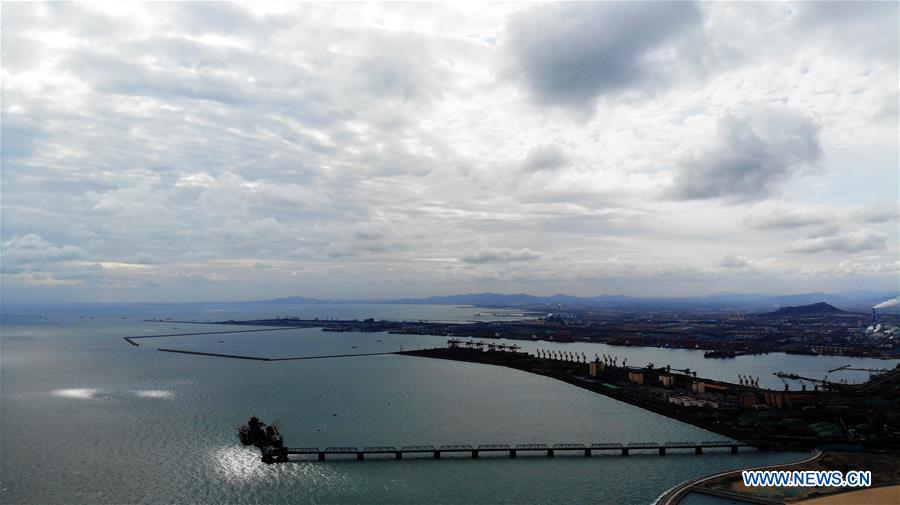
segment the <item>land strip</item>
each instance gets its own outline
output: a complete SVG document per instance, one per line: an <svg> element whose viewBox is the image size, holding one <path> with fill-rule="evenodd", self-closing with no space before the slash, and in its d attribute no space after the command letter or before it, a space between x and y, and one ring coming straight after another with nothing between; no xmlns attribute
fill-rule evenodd
<svg viewBox="0 0 900 505"><path fill-rule="evenodd" d="M741 355L777 352L891 358L900 358L900 347L886 333L870 332L865 327L866 315L848 313L770 314L648 313L612 313L594 314L588 311L573 311L569 313L550 314L542 318L507 321L472 321L460 322L434 321L358 320L304 319L289 317L240 321L234 320L212 322L161 320L167 323L244 325L307 328L318 327L330 332L386 332L402 334L418 334L485 339L538 340L557 342L593 342L611 345L656 347L706 350L709 358L733 358ZM884 319L900 325L900 318L883 314Z"/></svg>

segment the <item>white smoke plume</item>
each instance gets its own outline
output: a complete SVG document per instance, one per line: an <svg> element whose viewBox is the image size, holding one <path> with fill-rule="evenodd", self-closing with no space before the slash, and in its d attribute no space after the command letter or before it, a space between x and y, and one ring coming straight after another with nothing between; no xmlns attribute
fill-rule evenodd
<svg viewBox="0 0 900 505"><path fill-rule="evenodd" d="M900 304L900 297L896 297L885 301L878 304L873 307L874 309L878 309L895 306Z"/></svg>

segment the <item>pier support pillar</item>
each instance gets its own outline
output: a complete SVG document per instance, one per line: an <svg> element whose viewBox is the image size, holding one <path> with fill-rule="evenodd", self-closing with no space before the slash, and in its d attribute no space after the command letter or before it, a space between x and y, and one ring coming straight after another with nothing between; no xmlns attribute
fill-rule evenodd
<svg viewBox="0 0 900 505"><path fill-rule="evenodd" d="M434 459L440 459L441 457L441 452L439 451L434 451L433 455Z"/></svg>
<svg viewBox="0 0 900 505"><path fill-rule="evenodd" d="M702 453L702 447L700 446L696 446L695 449L695 454L697 455L701 455Z"/></svg>
<svg viewBox="0 0 900 505"><path fill-rule="evenodd" d="M509 457L511 458L515 458L517 457L517 453L515 449L511 449L509 453Z"/></svg>
<svg viewBox="0 0 900 505"><path fill-rule="evenodd" d="M323 452L319 452L318 455L318 460L321 461L325 461L325 453Z"/></svg>
<svg viewBox="0 0 900 505"><path fill-rule="evenodd" d="M477 450L472 450L471 453L471 457L474 459L479 457L479 454Z"/></svg>
<svg viewBox="0 0 900 505"><path fill-rule="evenodd" d="M659 450L659 455L662 456L666 455L666 448L664 447L659 447L658 452Z"/></svg>
<svg viewBox="0 0 900 505"><path fill-rule="evenodd" d="M554 450L552 449L548 449L547 452L547 456L552 458L553 457L555 456Z"/></svg>
<svg viewBox="0 0 900 505"><path fill-rule="evenodd" d="M738 446L736 445L732 445L731 448L731 453L735 454L738 453Z"/></svg>
<svg viewBox="0 0 900 505"><path fill-rule="evenodd" d="M396 453L395 451L395 459L399 460L402 459L402 453L401 451L397 451Z"/></svg>
<svg viewBox="0 0 900 505"><path fill-rule="evenodd" d="M364 458L364 453L360 452L357 452L356 454L356 458L358 461L362 461Z"/></svg>
<svg viewBox="0 0 900 505"><path fill-rule="evenodd" d="M588 448L584 450L584 456L587 457L591 457L592 455L592 450Z"/></svg>
<svg viewBox="0 0 900 505"><path fill-rule="evenodd" d="M622 456L628 456L629 454L629 449L627 448L622 448L621 452Z"/></svg>

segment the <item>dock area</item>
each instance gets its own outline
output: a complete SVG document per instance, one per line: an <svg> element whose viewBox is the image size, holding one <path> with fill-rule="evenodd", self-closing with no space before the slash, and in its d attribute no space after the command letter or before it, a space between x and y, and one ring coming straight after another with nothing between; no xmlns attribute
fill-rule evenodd
<svg viewBox="0 0 900 505"><path fill-rule="evenodd" d="M900 383L900 367L880 375L863 384L851 385L829 383L799 390L776 390L758 387L758 379L740 376L738 384L698 377L693 371L676 369L666 366L628 366L609 356L589 358L582 354L538 350L537 355L459 339L449 339L447 347L400 352L403 356L431 358L507 367L556 379L670 418L767 450L807 450L827 444L841 444L866 450L900 452L899 441L887 422L877 433L867 423L870 418L891 415ZM868 430L867 436L858 436L859 430Z"/></svg>

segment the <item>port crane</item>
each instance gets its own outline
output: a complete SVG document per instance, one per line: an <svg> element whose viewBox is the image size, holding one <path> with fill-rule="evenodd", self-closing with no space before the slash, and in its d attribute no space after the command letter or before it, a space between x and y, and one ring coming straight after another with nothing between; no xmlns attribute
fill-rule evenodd
<svg viewBox="0 0 900 505"><path fill-rule="evenodd" d="M667 364L666 369L669 372L675 371L673 372L680 372L684 374L685 375L691 376L695 376L696 378L697 372L692 370L689 368L681 369L673 368Z"/></svg>

